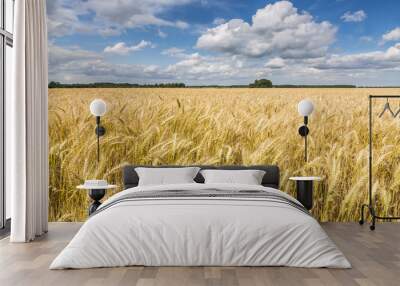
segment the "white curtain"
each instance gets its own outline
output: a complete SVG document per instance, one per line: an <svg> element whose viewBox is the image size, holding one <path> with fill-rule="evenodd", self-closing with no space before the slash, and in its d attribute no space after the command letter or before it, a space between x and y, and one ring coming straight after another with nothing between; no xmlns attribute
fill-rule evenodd
<svg viewBox="0 0 400 286"><path fill-rule="evenodd" d="M28 242L48 231L48 104L47 100L48 70L46 12L46 0L15 0L14 52L13 93L10 98L6 98L7 109L6 114L6 187L11 188L11 233L10 242Z"/></svg>

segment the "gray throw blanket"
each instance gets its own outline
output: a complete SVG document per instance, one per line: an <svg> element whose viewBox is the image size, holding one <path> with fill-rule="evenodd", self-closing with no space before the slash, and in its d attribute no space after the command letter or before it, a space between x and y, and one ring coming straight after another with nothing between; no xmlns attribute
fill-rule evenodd
<svg viewBox="0 0 400 286"><path fill-rule="evenodd" d="M235 191L219 190L215 188L206 189L206 188L202 190L181 190L145 191L141 191L129 193L121 196L103 205L90 216L93 216L104 211L113 206L126 201L135 201L157 199L178 199L180 200L185 199L189 200L193 198L202 199L219 198L242 199L252 199L262 200L284 204L291 206L304 213L310 215L308 211L304 206L297 202L289 199L284 196L272 192L256 190L245 190Z"/></svg>

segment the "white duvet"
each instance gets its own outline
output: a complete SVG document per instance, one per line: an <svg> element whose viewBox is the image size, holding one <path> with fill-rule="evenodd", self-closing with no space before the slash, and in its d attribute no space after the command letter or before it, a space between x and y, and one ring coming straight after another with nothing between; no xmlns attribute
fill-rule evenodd
<svg viewBox="0 0 400 286"><path fill-rule="evenodd" d="M315 219L291 205L251 198L195 198L157 198L134 201L124 201L108 207L88 219L65 249L61 252L51 264L49 269L107 267L135 265L156 266L280 266L350 268L350 264L341 252L327 235ZM231 190L263 190L294 199L278 190L255 185L207 184L182 184L178 185L151 186L131 188L117 194L108 199L101 207L118 198L131 192L174 190L202 190L206 188L213 188Z"/></svg>

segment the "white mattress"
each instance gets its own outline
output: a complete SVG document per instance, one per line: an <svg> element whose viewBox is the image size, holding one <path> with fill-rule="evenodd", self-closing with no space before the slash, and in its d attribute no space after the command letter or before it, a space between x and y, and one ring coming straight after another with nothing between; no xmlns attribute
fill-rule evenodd
<svg viewBox="0 0 400 286"><path fill-rule="evenodd" d="M50 269L106 267L135 265L156 266L277 266L351 268L350 263L327 235L316 220L311 216L288 204L251 198L185 198L158 198L124 201L114 204L88 219L72 240L51 264ZM139 192L153 190L202 190L206 187L230 190L263 190L295 200L282 192L274 189L251 185L211 184L186 184L182 185L149 186L132 188L116 194L103 204L103 206L131 192Z"/></svg>

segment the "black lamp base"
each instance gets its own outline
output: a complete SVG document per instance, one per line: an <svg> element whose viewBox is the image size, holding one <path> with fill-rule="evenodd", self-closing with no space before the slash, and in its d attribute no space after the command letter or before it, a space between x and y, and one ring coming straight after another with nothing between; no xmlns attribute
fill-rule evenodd
<svg viewBox="0 0 400 286"><path fill-rule="evenodd" d="M95 128L95 134L99 137L104 136L106 132L105 128L103 126L99 125Z"/></svg>
<svg viewBox="0 0 400 286"><path fill-rule="evenodd" d="M298 131L301 136L304 137L308 135L309 133L309 128L305 125L304 125L300 127Z"/></svg>
<svg viewBox="0 0 400 286"><path fill-rule="evenodd" d="M97 209L101 204L100 200L104 197L106 190L104 189L93 189L89 190L89 196L93 201L89 208L89 215L90 215L97 210Z"/></svg>
<svg viewBox="0 0 400 286"><path fill-rule="evenodd" d="M313 205L313 181L309 180L300 180L298 181L297 182L297 200L301 202L307 210L311 210Z"/></svg>

